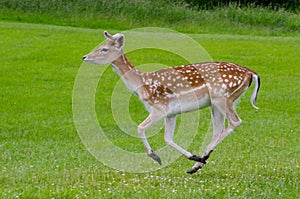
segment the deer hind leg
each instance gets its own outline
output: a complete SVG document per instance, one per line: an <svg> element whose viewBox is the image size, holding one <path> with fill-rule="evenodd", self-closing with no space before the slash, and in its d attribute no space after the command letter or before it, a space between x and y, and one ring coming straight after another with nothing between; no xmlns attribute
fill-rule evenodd
<svg viewBox="0 0 300 199"><path fill-rule="evenodd" d="M232 133L235 128L239 126L242 122L242 121L239 117L234 109L233 103L228 103L227 107L226 108L226 118L228 121L228 126L221 134L217 142L217 145L215 147L225 139L223 138L225 138Z"/></svg>
<svg viewBox="0 0 300 199"><path fill-rule="evenodd" d="M186 157L190 159L190 158L194 156L189 152L182 148L180 146L173 142L173 137L176 125L176 116L169 116L165 118L165 130L164 137L165 141L168 145L172 147L181 153Z"/></svg>
<svg viewBox="0 0 300 199"><path fill-rule="evenodd" d="M225 116L224 115L216 106L212 105L211 111L213 126L213 136L211 142L208 144L202 157L202 162L199 162L195 163L195 164L190 171L187 172L191 174L194 173L203 167L206 163L206 161L209 157L211 153L216 146L219 138L224 129Z"/></svg>
<svg viewBox="0 0 300 199"><path fill-rule="evenodd" d="M207 147L202 158L204 162L196 163L188 173L192 174L193 173L202 168L205 164L211 153L217 146L219 144L237 127L241 124L242 120L239 117L234 109L233 103L231 101L227 101L226 105L223 110L220 111L220 108L213 107L212 109L213 115L214 133L212 141ZM228 121L228 126L225 130L224 128L224 112ZM221 122L222 119L222 124Z"/></svg>
<svg viewBox="0 0 300 199"><path fill-rule="evenodd" d="M161 161L160 157L153 152L149 143L145 135L145 130L157 122L162 118L164 117L164 113L163 113L157 109L154 109L150 114L138 127L138 131L140 138L141 138L148 155L153 159L159 163L161 166Z"/></svg>
<svg viewBox="0 0 300 199"><path fill-rule="evenodd" d="M226 99L226 106L218 106L218 109L220 113L225 114L225 116L228 122L228 125L226 129L223 128L214 143L205 151L205 153L209 153L217 147L217 145L223 141L225 137L227 137L234 129L240 125L242 121L239 117L234 109L234 106L232 101L228 99L227 101ZM214 124L214 126L219 125L221 124ZM224 121L223 123L223 127L224 127ZM221 107L223 108L220 108Z"/></svg>

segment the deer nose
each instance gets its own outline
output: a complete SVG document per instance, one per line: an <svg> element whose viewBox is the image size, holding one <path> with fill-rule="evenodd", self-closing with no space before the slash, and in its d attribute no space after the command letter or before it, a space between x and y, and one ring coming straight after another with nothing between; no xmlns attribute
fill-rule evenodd
<svg viewBox="0 0 300 199"><path fill-rule="evenodd" d="M85 60L87 57L88 56L83 56L82 60Z"/></svg>

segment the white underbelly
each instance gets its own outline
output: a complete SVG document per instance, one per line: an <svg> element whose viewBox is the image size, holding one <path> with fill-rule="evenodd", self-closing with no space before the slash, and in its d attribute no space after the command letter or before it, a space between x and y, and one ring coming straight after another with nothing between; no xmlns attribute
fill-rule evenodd
<svg viewBox="0 0 300 199"><path fill-rule="evenodd" d="M211 102L209 95L205 95L200 98L196 98L195 96L186 96L171 100L173 101L171 102L170 103L168 109L168 115L170 115L188 112L196 110L207 107L208 106L212 103Z"/></svg>

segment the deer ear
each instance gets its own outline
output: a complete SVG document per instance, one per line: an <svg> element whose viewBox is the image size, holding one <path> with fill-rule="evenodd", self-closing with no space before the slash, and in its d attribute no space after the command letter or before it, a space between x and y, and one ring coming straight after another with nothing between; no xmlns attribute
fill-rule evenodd
<svg viewBox="0 0 300 199"><path fill-rule="evenodd" d="M122 34L116 34L115 36L114 34L115 41L115 45L117 49L122 49L124 47L125 39L124 35Z"/></svg>
<svg viewBox="0 0 300 199"><path fill-rule="evenodd" d="M103 33L106 38L112 40L113 40L113 36L111 36L107 31L103 31L105 32Z"/></svg>

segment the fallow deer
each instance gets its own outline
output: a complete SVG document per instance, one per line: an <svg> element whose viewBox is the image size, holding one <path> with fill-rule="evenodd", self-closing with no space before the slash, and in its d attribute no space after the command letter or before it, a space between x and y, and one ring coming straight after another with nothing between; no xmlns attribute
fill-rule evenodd
<svg viewBox="0 0 300 199"><path fill-rule="evenodd" d="M137 69L129 60L123 52L125 38L123 34L116 34L112 36L108 32L104 31L106 42L94 51L84 56L83 61L98 64L112 64L114 70L121 78L130 91L136 94L149 112L149 116L138 126L137 130L139 135L142 140L148 155L160 164L162 159L152 151L145 135L145 130L158 121L163 118L165 119L164 139L166 143L181 153L190 160L196 161L195 165L187 172L191 174L194 173L204 166L211 153L221 141L231 133L242 122L235 110L234 103L249 87L254 80L255 84L254 91L250 98L251 105L255 108L258 109L254 104L260 87L260 79L257 73L247 68L239 66L233 63L225 62L207 62L171 67L152 72L143 72ZM202 156L197 156L185 150L172 141L173 136L176 124L176 115L179 114L204 108L211 107L211 111L213 127L213 136L211 141L206 148ZM225 117L229 123L225 127Z"/></svg>

